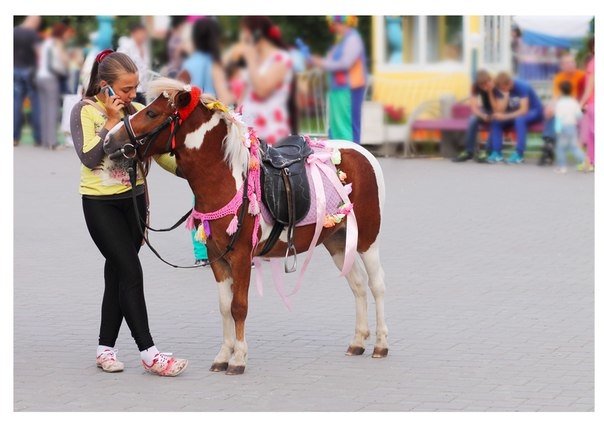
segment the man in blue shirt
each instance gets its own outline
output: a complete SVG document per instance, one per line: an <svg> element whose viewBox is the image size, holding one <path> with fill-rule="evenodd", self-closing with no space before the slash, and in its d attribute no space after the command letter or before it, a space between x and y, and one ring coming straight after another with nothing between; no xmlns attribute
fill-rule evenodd
<svg viewBox="0 0 604 424"><path fill-rule="evenodd" d="M491 132L492 152L487 160L491 163L503 162L503 157L501 153L503 142L503 133L505 129L514 128L517 139L516 151L508 157L507 164L518 164L524 161L523 155L525 151L528 126L543 119L543 108L541 102L533 88L526 82L516 79L512 79L508 73L502 72L497 75L495 82L497 90L495 94L496 100L491 125Z"/></svg>

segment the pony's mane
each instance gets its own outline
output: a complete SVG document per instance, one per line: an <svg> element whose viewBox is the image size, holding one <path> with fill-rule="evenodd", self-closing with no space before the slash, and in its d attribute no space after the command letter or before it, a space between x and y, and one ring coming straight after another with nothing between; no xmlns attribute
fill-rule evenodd
<svg viewBox="0 0 604 424"><path fill-rule="evenodd" d="M201 103L207 108L215 113L219 113L221 117L225 122L227 126L227 134L223 141L223 150L224 158L231 170L241 168L247 171L250 154L249 150L245 145L245 141L247 134L247 128L241 119L237 116L229 109L225 107L213 96L209 94L203 93L200 99ZM164 94L173 103L176 96L179 92L186 91L190 91L191 86L181 81L169 78L156 78L148 84L146 96L148 104L159 96Z"/></svg>

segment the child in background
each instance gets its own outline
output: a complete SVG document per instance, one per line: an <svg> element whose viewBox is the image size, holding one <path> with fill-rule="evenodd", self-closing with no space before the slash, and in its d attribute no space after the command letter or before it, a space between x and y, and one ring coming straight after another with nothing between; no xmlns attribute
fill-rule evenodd
<svg viewBox="0 0 604 424"><path fill-rule="evenodd" d="M557 135L556 152L555 156L558 167L555 172L562 173L567 173L566 160L567 154L570 150L578 166L584 162L584 154L579 146L578 137L578 127L582 114L581 108L579 103L572 95L572 87L571 83L567 81L563 81L559 85L561 96L556 103L555 110L555 127Z"/></svg>

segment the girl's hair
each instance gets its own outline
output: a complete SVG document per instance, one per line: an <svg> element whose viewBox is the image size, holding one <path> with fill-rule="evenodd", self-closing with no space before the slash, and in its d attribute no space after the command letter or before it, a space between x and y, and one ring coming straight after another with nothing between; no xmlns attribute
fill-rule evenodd
<svg viewBox="0 0 604 424"><path fill-rule="evenodd" d="M85 97L92 97L98 94L101 89L100 82L104 80L111 85L124 73L137 73L138 69L130 57L123 53L117 52L108 49L99 53L96 58L91 71L90 80L87 89L85 93Z"/></svg>
<svg viewBox="0 0 604 424"><path fill-rule="evenodd" d="M272 22L267 16L244 16L241 21L240 26L250 31L255 41L264 38L276 47L287 51L288 47L283 40L281 34L279 27ZM297 88L295 74L291 83L287 102L287 106L289 117L289 124L293 134L297 133L298 127L296 96Z"/></svg>
<svg viewBox="0 0 604 424"><path fill-rule="evenodd" d="M209 54L214 62L219 63L221 62L220 46L221 30L220 26L216 20L212 18L202 18L195 21L192 31L193 44L196 50Z"/></svg>
<svg viewBox="0 0 604 424"><path fill-rule="evenodd" d="M255 41L263 38L265 39L275 46L282 49L287 50L287 46L283 40L278 26L277 26L266 16L244 16L241 21L241 27L249 30L252 34Z"/></svg>

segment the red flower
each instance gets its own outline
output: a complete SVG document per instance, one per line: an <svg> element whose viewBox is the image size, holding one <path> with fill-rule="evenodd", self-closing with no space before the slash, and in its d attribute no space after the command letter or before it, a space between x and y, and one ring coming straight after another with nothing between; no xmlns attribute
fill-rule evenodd
<svg viewBox="0 0 604 424"><path fill-rule="evenodd" d="M278 122L282 122L284 118L283 113L280 109L275 109L274 112L274 119Z"/></svg>
<svg viewBox="0 0 604 424"><path fill-rule="evenodd" d="M257 95L253 90L251 93L251 98L253 101L260 102L262 101L262 98Z"/></svg>
<svg viewBox="0 0 604 424"><path fill-rule="evenodd" d="M255 120L255 126L260 128L265 126L266 124L266 120L263 115L258 115L256 119Z"/></svg>

